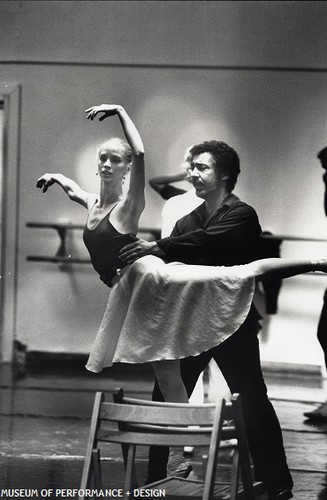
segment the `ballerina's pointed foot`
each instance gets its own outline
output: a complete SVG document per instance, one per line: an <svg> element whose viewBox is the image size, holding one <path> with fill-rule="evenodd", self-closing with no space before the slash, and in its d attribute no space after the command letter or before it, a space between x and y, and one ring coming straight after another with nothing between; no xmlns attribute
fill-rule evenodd
<svg viewBox="0 0 327 500"><path fill-rule="evenodd" d="M183 457L183 452L175 451L170 451L169 456L167 467L167 476L172 477L187 478L191 472L193 468L190 462Z"/></svg>
<svg viewBox="0 0 327 500"><path fill-rule="evenodd" d="M316 271L320 271L326 273L327 273L327 259L321 259L315 262L315 269Z"/></svg>

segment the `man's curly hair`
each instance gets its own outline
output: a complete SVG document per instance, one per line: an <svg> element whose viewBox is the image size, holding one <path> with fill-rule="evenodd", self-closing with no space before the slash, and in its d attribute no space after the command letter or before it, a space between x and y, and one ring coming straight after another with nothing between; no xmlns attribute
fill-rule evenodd
<svg viewBox="0 0 327 500"><path fill-rule="evenodd" d="M240 171L240 162L239 157L236 151L223 141L210 140L195 145L189 150L193 161L194 156L207 152L213 156L215 163L216 170L228 176L226 184L227 189L231 192L234 188Z"/></svg>

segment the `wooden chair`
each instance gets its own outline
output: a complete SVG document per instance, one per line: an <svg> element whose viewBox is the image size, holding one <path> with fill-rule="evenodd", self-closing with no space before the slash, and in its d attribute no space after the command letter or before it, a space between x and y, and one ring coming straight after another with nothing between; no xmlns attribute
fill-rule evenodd
<svg viewBox="0 0 327 500"><path fill-rule="evenodd" d="M95 398L80 489L79 500L84 500L83 492L90 487L92 477L95 489L102 489L100 452L98 445L105 442L121 444L125 465L124 500L134 496L133 491L137 489L135 496L146 496L146 490L164 491L166 497L174 497L180 499L190 496L205 500L218 499L237 499L254 500L256 492L262 492L261 483L253 483L249 454L245 434L240 397L234 394L230 403L221 400L215 405L211 404L197 405L155 402L125 397L124 392L120 389L114 393L114 402L105 402L103 393L97 392ZM196 479L171 477L140 487L137 483L135 464L136 447L149 445L209 447L208 456L204 481ZM233 461L231 479L228 483L224 482L215 482L219 448L220 442L237 438ZM243 488L239 489L239 468L241 472ZM108 428L108 423L116 423L116 429Z"/></svg>

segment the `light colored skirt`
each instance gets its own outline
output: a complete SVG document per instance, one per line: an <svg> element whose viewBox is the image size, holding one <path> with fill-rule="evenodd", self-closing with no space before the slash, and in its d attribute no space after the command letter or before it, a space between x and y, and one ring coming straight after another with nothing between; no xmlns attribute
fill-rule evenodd
<svg viewBox="0 0 327 500"><path fill-rule="evenodd" d="M98 372L116 362L133 363L141 363L161 360L178 359L197 355L218 345L229 337L242 325L248 314L255 289L255 278L249 275L249 266L245 265L226 267L200 266L182 264L177 262L166 264L160 259L151 255L143 257L124 269L123 275L110 291L107 307L93 345L86 367L89 371Z"/></svg>

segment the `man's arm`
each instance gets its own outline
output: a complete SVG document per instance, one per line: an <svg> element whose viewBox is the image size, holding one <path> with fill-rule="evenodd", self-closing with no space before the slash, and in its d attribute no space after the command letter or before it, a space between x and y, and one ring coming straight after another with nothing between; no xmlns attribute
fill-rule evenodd
<svg viewBox="0 0 327 500"><path fill-rule="evenodd" d="M242 252L248 254L251 252L251 244L256 246L261 229L256 213L253 208L247 205L240 205L230 210L222 219L213 220L209 226L203 229L199 228L188 232L183 232L183 225L184 219L178 221L170 237L161 239L156 242L158 247L162 250L169 261L174 260L178 260L187 263L191 262L198 257L204 259L208 257L212 260L216 261L218 265L224 265L230 260L228 252L240 254L240 264L244 260L249 260L249 255L244 256L242 260ZM258 249L253 248L253 258L257 258L254 251Z"/></svg>
<svg viewBox="0 0 327 500"><path fill-rule="evenodd" d="M150 254L165 258L169 261L178 261L191 264L198 263L209 265L230 265L246 263L257 258L258 244L258 239L261 232L261 228L256 213L252 207L242 204L232 209L222 218L215 219L204 229L197 229L186 231L185 221L189 220L187 216L177 222L171 236L167 238L160 239L155 242L148 242L144 240L139 240L123 248L120 255L124 262L130 263L143 256ZM192 227L196 227L195 221Z"/></svg>

